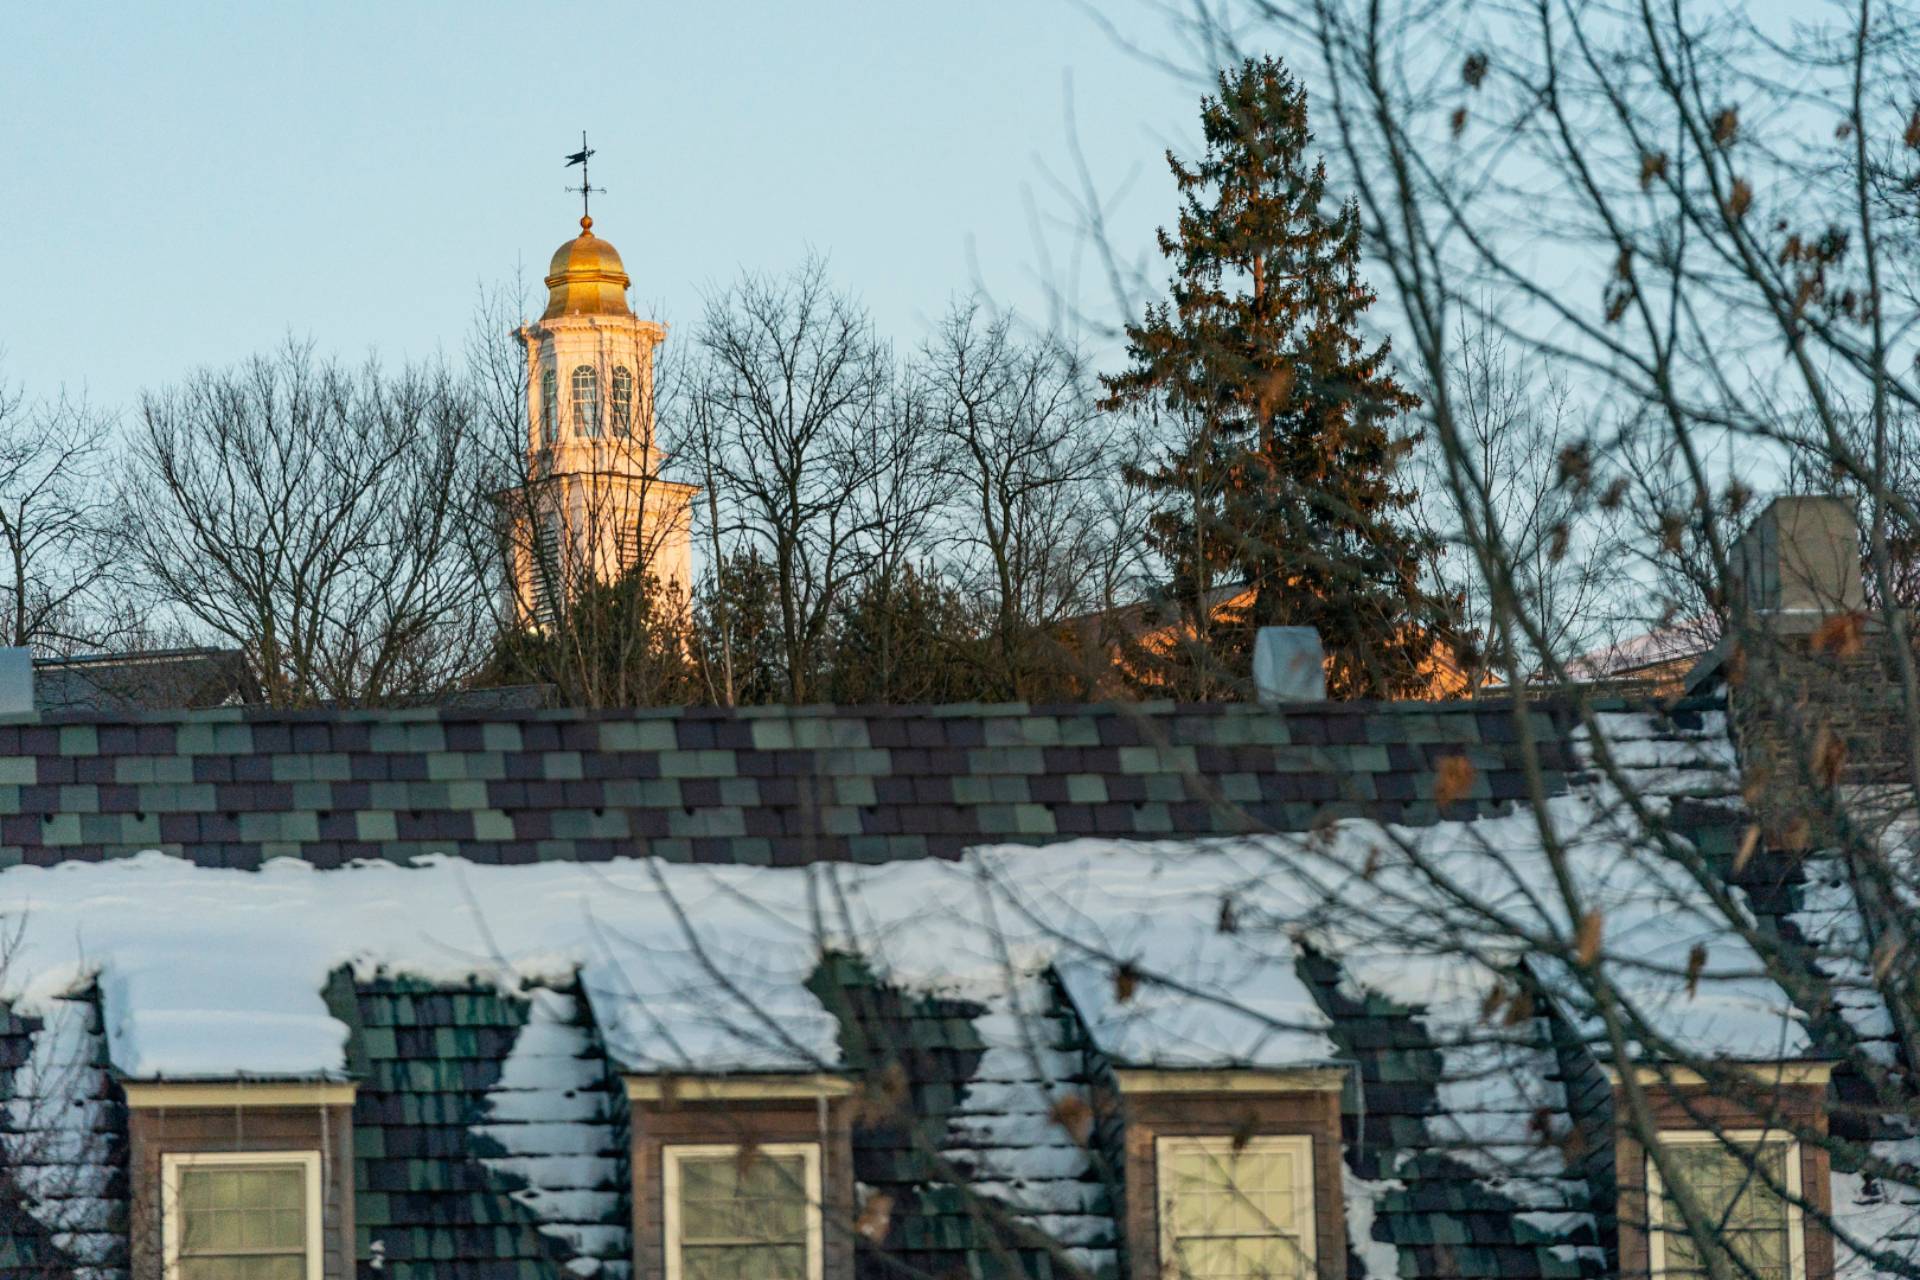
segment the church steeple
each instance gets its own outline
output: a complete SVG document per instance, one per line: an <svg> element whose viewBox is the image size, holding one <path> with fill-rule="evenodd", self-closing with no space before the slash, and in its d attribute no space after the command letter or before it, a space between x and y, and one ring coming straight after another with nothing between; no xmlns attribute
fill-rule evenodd
<svg viewBox="0 0 1920 1280"><path fill-rule="evenodd" d="M666 325L637 317L626 299L631 280L615 247L592 232L593 220L582 213L579 235L558 247L545 280L550 296L541 318L516 333L527 353L528 444L526 473L515 518L514 589L521 617L536 623L592 582L609 582L637 568L683 595L691 585L690 506L695 488L664 479L653 435L654 350L666 337ZM582 151L568 162L585 164L584 137Z"/></svg>

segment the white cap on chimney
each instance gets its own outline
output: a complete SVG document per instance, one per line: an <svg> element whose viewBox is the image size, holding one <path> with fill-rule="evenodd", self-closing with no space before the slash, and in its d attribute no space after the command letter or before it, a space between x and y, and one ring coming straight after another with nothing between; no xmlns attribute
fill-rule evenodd
<svg viewBox="0 0 1920 1280"><path fill-rule="evenodd" d="M1305 626L1269 626L1260 628L1256 635L1253 659L1253 673L1257 699L1265 704L1325 700L1325 653L1317 629Z"/></svg>
<svg viewBox="0 0 1920 1280"><path fill-rule="evenodd" d="M29 714L35 711L32 654L30 649L22 647L0 647L0 715L14 715Z"/></svg>

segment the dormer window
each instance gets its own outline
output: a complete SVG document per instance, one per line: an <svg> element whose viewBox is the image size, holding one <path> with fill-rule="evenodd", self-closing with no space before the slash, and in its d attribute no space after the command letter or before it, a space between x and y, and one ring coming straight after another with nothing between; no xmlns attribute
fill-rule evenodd
<svg viewBox="0 0 1920 1280"><path fill-rule="evenodd" d="M1157 1143L1161 1272L1163 1280L1282 1280L1313 1275L1316 1252L1312 1138L1303 1135L1276 1137L1162 1137Z"/></svg>
<svg viewBox="0 0 1920 1280"><path fill-rule="evenodd" d="M1741 1265L1737 1268L1762 1280L1803 1280L1807 1261L1800 1205L1800 1145L1785 1134L1760 1131L1662 1133L1668 1159L1721 1240ZM1647 1172L1651 1272L1655 1278L1687 1280L1708 1275L1707 1261L1649 1154Z"/></svg>
<svg viewBox="0 0 1920 1280"><path fill-rule="evenodd" d="M320 1280L322 1269L321 1155L318 1151L169 1153L162 1156L165 1280Z"/></svg>
<svg viewBox="0 0 1920 1280"><path fill-rule="evenodd" d="M1123 1068L1113 1071L1124 1114L1127 1195L1145 1211L1128 1213L1129 1280L1317 1280L1345 1275L1345 1226L1341 1174L1341 1094L1347 1073L1342 1068L1167 1070Z"/></svg>
<svg viewBox="0 0 1920 1280"><path fill-rule="evenodd" d="M541 415L542 445L552 445L555 436L557 416L557 379L554 369L550 366L543 370L541 378Z"/></svg>
<svg viewBox="0 0 1920 1280"><path fill-rule="evenodd" d="M571 377L571 391L573 431L576 436L597 437L600 433L599 387L596 369L589 364L575 367Z"/></svg>
<svg viewBox="0 0 1920 1280"><path fill-rule="evenodd" d="M1667 1176L1684 1185L1715 1237L1732 1251L1732 1270L1764 1280L1807 1280L1834 1274L1835 1241L1825 1225L1832 1210L1831 1168L1822 1142L1801 1139L1826 1132L1826 1100L1831 1063L1792 1060L1781 1062L1716 1064L1708 1074L1671 1064L1648 1063L1608 1068L1615 1085L1615 1115L1628 1114L1626 1071L1631 1069L1662 1154L1660 1163L1631 1125L1617 1128L1614 1164L1618 1174L1619 1274L1691 1280L1709 1274L1699 1237L1689 1230Z"/></svg>
<svg viewBox="0 0 1920 1280"><path fill-rule="evenodd" d="M131 1274L164 1280L321 1280L353 1274L355 1253L353 1115L355 1085L335 1082L125 1082L123 1088L128 1116Z"/></svg>
<svg viewBox="0 0 1920 1280"><path fill-rule="evenodd" d="M628 1077L636 1268L638 1280L851 1280L854 1274L853 1239L845 1225L855 1220L852 1148L852 1081L837 1076L773 1074L700 1078Z"/></svg>
<svg viewBox="0 0 1920 1280"><path fill-rule="evenodd" d="M625 438L631 434L633 411L633 375L626 366L617 366L612 375L612 416L613 434Z"/></svg>
<svg viewBox="0 0 1920 1280"><path fill-rule="evenodd" d="M740 1145L668 1145L662 1153L667 1280L822 1280L821 1149L819 1143L786 1143L747 1147Z"/></svg>

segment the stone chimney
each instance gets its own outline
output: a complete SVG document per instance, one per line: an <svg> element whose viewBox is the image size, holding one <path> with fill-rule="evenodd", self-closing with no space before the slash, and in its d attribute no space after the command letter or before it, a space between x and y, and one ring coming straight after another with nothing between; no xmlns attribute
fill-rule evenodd
<svg viewBox="0 0 1920 1280"><path fill-rule="evenodd" d="M1830 841L1838 814L1851 811L1860 788L1898 782L1905 776L1905 723L1888 632L1867 610L1861 565L1861 533L1852 504L1835 496L1778 497L1760 514L1732 547L1729 628L1698 674L1723 676L1748 796L1772 848L1801 848Z"/></svg>

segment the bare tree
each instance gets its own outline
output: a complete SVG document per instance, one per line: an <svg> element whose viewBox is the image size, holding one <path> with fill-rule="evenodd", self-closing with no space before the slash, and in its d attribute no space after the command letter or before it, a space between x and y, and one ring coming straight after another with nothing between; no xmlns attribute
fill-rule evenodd
<svg viewBox="0 0 1920 1280"><path fill-rule="evenodd" d="M715 496L717 528L745 537L763 552L773 570L786 701L803 702L817 695L815 682L835 603L872 560L878 534L904 514L876 502L876 488L888 474L914 478L919 470L896 452L913 437L888 420L890 408L897 408L892 356L859 303L830 287L824 261L814 257L786 278L749 275L709 300L699 339L703 359L691 393L687 439Z"/></svg>
<svg viewBox="0 0 1920 1280"><path fill-rule="evenodd" d="M1618 490L1605 502L1585 502L1564 469L1569 454L1584 447L1587 422L1564 376L1518 363L1484 318L1463 317L1453 358L1464 447L1454 465L1474 512L1491 519L1515 567L1515 588L1541 622L1545 653L1572 658L1614 643L1634 620L1626 588L1633 565L1621 535L1628 516L1624 491ZM1462 624L1476 651L1460 654L1470 690L1483 687L1489 674L1514 668L1538 668L1545 658L1530 648L1518 660L1497 650L1504 639L1530 645L1524 637L1503 635L1471 547L1459 536L1467 521L1454 503L1455 490L1441 449L1429 442L1423 460L1429 472L1428 503L1455 553L1438 566L1444 593L1462 600Z"/></svg>
<svg viewBox="0 0 1920 1280"><path fill-rule="evenodd" d="M472 670L486 634L475 623L479 589L462 546L474 482L473 407L449 373L425 367L389 375L372 363L356 371L316 358L310 344L293 343L228 370L198 372L174 388L146 396L117 503L118 544L153 600L247 651L272 706L384 704L424 697L454 685Z"/></svg>
<svg viewBox="0 0 1920 1280"><path fill-rule="evenodd" d="M100 536L107 514L103 472L107 450L112 442L110 421L83 403L63 396L49 402L29 402L22 391L0 384L0 558L0 608L4 608L5 644L61 654L94 646L101 639L96 597L107 585L115 558Z"/></svg>
<svg viewBox="0 0 1920 1280"><path fill-rule="evenodd" d="M955 305L922 353L941 442L940 465L954 485L954 534L964 557L958 572L993 614L988 686L1001 698L1033 697L1047 667L1058 665L1056 630L1068 617L1098 605L1086 588L1108 532L1101 523L1097 480L1118 470L1109 450L1110 421L1094 409L1080 355L1052 338L1021 339L1013 315L987 315L976 301Z"/></svg>

